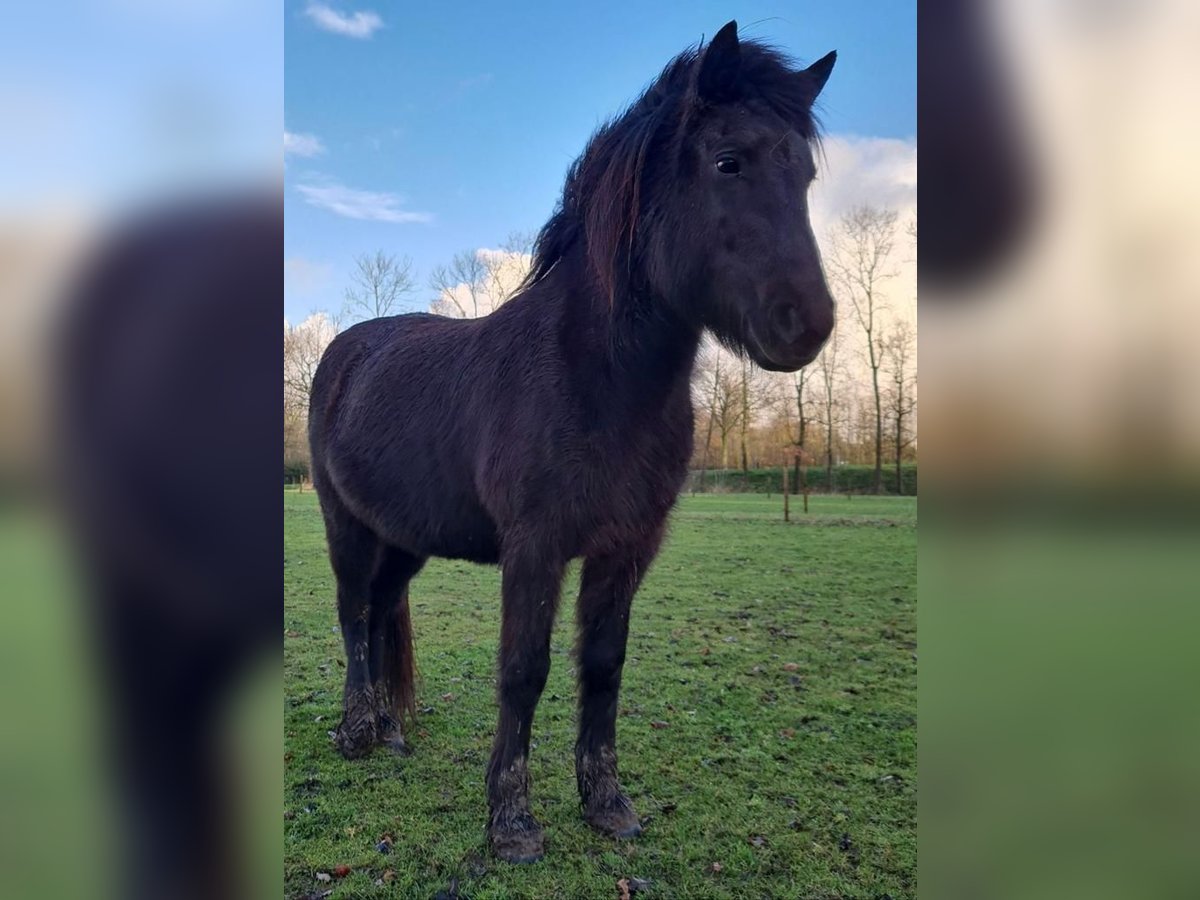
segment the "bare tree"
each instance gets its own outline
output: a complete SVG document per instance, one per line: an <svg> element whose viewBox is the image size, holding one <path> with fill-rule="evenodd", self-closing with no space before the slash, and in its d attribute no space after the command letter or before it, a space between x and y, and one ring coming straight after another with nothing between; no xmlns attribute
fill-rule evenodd
<svg viewBox="0 0 1200 900"><path fill-rule="evenodd" d="M405 300L415 292L416 284L413 263L409 257L398 258L378 250L373 256L365 254L355 257L355 269L351 275L351 285L345 289L342 317L347 323L398 314Z"/></svg>
<svg viewBox="0 0 1200 900"><path fill-rule="evenodd" d="M850 301L854 316L865 338L865 353L870 372L875 412L874 463L874 493L880 493L882 489L883 417L880 377L882 350L880 338L881 318L885 305L881 291L882 283L897 274L890 264L890 257L893 249L898 215L894 210L882 210L862 205L844 215L834 231L829 252L826 256L826 267L838 298Z"/></svg>
<svg viewBox="0 0 1200 900"><path fill-rule="evenodd" d="M512 231L501 245L501 249L510 254L531 257L535 248L537 233L530 231L518 231Z"/></svg>
<svg viewBox="0 0 1200 900"><path fill-rule="evenodd" d="M531 265L534 236L523 232L513 232L498 249L485 248L458 252L448 265L440 265L432 271L429 283L435 295L429 309L436 314L457 318L476 318L491 313L507 302L523 281Z"/></svg>
<svg viewBox="0 0 1200 900"><path fill-rule="evenodd" d="M753 377L751 363L745 356L741 359L738 396L741 407L739 415L740 451L741 470L745 473L749 469L747 449L747 434L752 418L751 383Z"/></svg>
<svg viewBox="0 0 1200 900"><path fill-rule="evenodd" d="M793 464L794 476L792 482L792 493L799 494L802 486L801 465L808 465L805 456L809 425L811 420L810 397L811 385L813 378L813 370L806 365L791 376L791 399L795 405L796 417L795 436L792 442L795 449ZM807 480L805 476L802 481L807 485Z"/></svg>
<svg viewBox="0 0 1200 900"><path fill-rule="evenodd" d="M489 311L493 311L508 301L523 282L532 265L532 253L535 236L525 232L512 232L497 251L484 250L480 251L487 273L486 285L490 307Z"/></svg>
<svg viewBox="0 0 1200 900"><path fill-rule="evenodd" d="M743 356L730 371L736 378L737 425L739 430L740 465L743 472L748 472L750 467L750 434L762 412L778 403L780 383L776 377L753 364L748 358Z"/></svg>
<svg viewBox="0 0 1200 900"><path fill-rule="evenodd" d="M700 408L704 411L707 422L706 434L702 447L702 462L700 478L700 486L704 486L707 474L713 430L716 419L716 412L721 374L721 357L714 347L706 346L699 354L693 373L694 394L698 396Z"/></svg>
<svg viewBox="0 0 1200 900"><path fill-rule="evenodd" d="M437 294L431 305L432 311L438 314L459 318L476 318L488 312L487 291L489 274L487 266L479 251L463 251L456 254L448 265L438 265L430 275L430 286Z"/></svg>
<svg viewBox="0 0 1200 900"><path fill-rule="evenodd" d="M284 348L283 386L285 431L284 436L285 463L308 461L306 430L308 410L313 382L319 362L328 344L337 335L337 328L332 319L319 311L293 327L285 319L283 336Z"/></svg>
<svg viewBox="0 0 1200 900"><path fill-rule="evenodd" d="M284 386L285 404L306 414L311 395L313 379L324 350L337 334L337 328L329 316L322 312L316 312L294 327L284 322Z"/></svg>
<svg viewBox="0 0 1200 900"><path fill-rule="evenodd" d="M839 321L836 325L816 361L816 370L820 377L818 420L824 431L825 457L827 488L831 493L834 489L834 479L833 475L837 430L842 404L840 400L840 384L843 372L839 354L842 326Z"/></svg>
<svg viewBox="0 0 1200 900"><path fill-rule="evenodd" d="M904 452L915 440L915 431L911 426L916 404L915 382L916 374L916 332L907 321L901 320L895 323L883 339L883 347L887 365L888 381L885 393L885 403L892 432L897 490L900 494L902 487L902 461Z"/></svg>
<svg viewBox="0 0 1200 900"><path fill-rule="evenodd" d="M697 365L697 381L703 385L698 398L709 418L711 425L709 439L713 429L718 433L721 467L729 468L730 439L741 424L742 400L742 388L739 365L736 359L714 342L708 344L701 352Z"/></svg>

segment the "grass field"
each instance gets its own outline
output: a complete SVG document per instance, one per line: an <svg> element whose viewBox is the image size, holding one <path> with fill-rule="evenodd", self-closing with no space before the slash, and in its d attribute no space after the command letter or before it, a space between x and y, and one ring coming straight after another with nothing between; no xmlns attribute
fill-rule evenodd
<svg viewBox="0 0 1200 900"><path fill-rule="evenodd" d="M547 830L547 856L532 866L507 867L488 854L483 777L496 717L493 670L499 620L498 570L433 559L412 586L421 715L409 738L415 753L403 759L380 751L366 759L347 763L334 752L328 733L338 723L344 667L320 514L313 493L285 492L285 895L342 897L619 898L623 878L640 897L906 898L916 895L916 499L814 497L807 516L793 503L793 524L782 523L779 495L702 495L681 500L669 539L635 601L619 717L618 748L622 780L646 826L640 839L619 842L592 832L580 817L573 772L574 702L571 649L577 564L569 575L552 645L552 671L532 728L533 810ZM394 841L390 854L376 848L385 835Z"/></svg>

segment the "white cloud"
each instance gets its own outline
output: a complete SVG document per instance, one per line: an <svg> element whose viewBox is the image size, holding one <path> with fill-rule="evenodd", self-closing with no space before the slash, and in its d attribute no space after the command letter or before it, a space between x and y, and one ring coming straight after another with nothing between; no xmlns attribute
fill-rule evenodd
<svg viewBox="0 0 1200 900"><path fill-rule="evenodd" d="M347 218L392 223L419 223L432 221L432 214L410 211L402 208L403 198L393 193L361 190L348 187L333 181L322 181L318 183L305 183L297 185L297 189L308 204Z"/></svg>
<svg viewBox="0 0 1200 900"><path fill-rule="evenodd" d="M313 134L295 133L284 130L284 154L309 158L325 153L325 148L321 141Z"/></svg>
<svg viewBox="0 0 1200 900"><path fill-rule="evenodd" d="M321 29L335 34L358 39L367 39L383 25L382 19L374 11L359 11L349 14L341 13L322 3L309 2L304 14Z"/></svg>
<svg viewBox="0 0 1200 900"><path fill-rule="evenodd" d="M810 217L815 236L823 246L841 216L857 206L867 205L882 209L894 209L898 214L898 227L891 261L896 277L887 282L885 292L892 314L916 323L917 273L916 250L903 229L917 217L917 148L915 140L908 140L840 135L830 135L823 139L824 159L818 162L819 176L812 189L810 204Z"/></svg>
<svg viewBox="0 0 1200 900"><path fill-rule="evenodd" d="M866 205L897 210L902 222L915 216L917 207L917 148L915 140L830 135L823 139L824 159L818 162L819 176L812 189L810 208L814 230L819 238L844 214L856 206Z"/></svg>

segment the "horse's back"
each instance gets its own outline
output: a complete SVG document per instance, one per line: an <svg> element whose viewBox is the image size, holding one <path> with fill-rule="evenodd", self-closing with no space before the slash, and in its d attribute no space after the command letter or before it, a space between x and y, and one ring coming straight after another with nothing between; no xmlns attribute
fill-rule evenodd
<svg viewBox="0 0 1200 900"><path fill-rule="evenodd" d="M352 416L384 411L385 407L403 404L407 400L419 400L429 387L431 371L424 363L427 358L436 358L442 345L452 344L459 335L458 321L428 314L416 313L372 319L356 324L337 335L324 352L314 377L310 402L310 439L315 453L329 450L338 440L353 436L343 425Z"/></svg>
<svg viewBox="0 0 1200 900"><path fill-rule="evenodd" d="M456 557L488 562L498 559L496 529L476 496L473 475L477 436L472 433L467 406L472 398L462 383L473 337L473 322L425 314L412 314L361 322L337 336L326 351L314 380L310 417L314 481L323 501L337 504L373 530L384 541L417 554Z"/></svg>

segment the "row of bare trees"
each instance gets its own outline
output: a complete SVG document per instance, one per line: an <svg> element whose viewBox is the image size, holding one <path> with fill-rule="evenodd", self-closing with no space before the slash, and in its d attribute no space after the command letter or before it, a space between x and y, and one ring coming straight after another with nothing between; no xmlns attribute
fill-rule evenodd
<svg viewBox="0 0 1200 900"><path fill-rule="evenodd" d="M897 274L897 245L903 241L896 212L861 206L842 217L825 241L824 255L828 280L839 306L838 326L816 361L798 373L783 375L766 372L710 341L702 347L692 384L696 411L696 468L746 469L791 463L796 469L793 484L800 484L801 466L824 465L831 486L838 463L874 464L874 490L881 491L885 456L895 466L898 485L902 462L916 457L916 333L912 323L890 310L888 284ZM285 463L302 464L306 459L305 422L312 379L324 348L340 329L355 322L412 309L420 290L412 260L380 252L357 258L338 314L316 313L297 325L284 324ZM499 307L520 284L530 265L532 235L514 234L497 250L464 251L430 272L431 312L470 319L487 314ZM905 231L915 245L915 224Z"/></svg>

